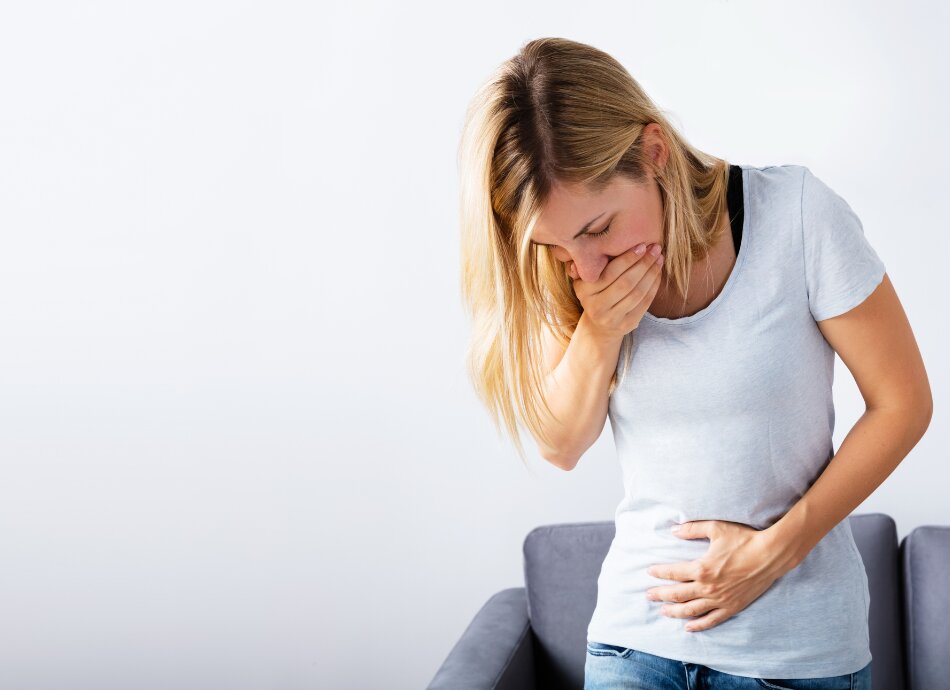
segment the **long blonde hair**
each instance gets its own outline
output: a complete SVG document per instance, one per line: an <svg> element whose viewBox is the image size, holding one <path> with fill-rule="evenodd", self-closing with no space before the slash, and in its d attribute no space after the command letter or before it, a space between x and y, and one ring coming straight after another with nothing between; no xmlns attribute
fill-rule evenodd
<svg viewBox="0 0 950 690"><path fill-rule="evenodd" d="M461 292L473 326L465 363L477 393L488 409L500 433L502 420L524 463L518 424L526 426L536 437L549 444L542 420L555 418L543 395L542 327L549 329L566 348L583 311L563 263L554 258L550 248L531 243L531 233L554 182L579 183L594 193L602 191L617 174L643 184L655 175L663 203L666 282L685 299L692 262L705 257L723 229L718 221L725 208L729 163L697 150L681 137L620 62L593 46L554 36L526 42L515 56L503 62L477 90L466 111L458 153L461 248ZM640 136L647 123L658 123L670 152L663 170L656 169L642 149ZM608 394L622 381L630 362L630 338L624 338L622 377L612 374Z"/></svg>

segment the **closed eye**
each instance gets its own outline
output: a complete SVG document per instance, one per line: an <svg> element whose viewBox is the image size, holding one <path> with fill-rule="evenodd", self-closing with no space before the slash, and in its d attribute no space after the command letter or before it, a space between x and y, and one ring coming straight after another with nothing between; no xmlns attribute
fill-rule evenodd
<svg viewBox="0 0 950 690"><path fill-rule="evenodd" d="M609 223L603 230L595 233L591 233L589 232L584 235L590 237L598 237L606 235L609 231L611 226Z"/></svg>
<svg viewBox="0 0 950 690"><path fill-rule="evenodd" d="M608 224L603 230L595 233L590 232L584 233L583 237L599 237L607 235L611 227L611 224ZM556 248L558 245L554 244L536 243L546 247Z"/></svg>

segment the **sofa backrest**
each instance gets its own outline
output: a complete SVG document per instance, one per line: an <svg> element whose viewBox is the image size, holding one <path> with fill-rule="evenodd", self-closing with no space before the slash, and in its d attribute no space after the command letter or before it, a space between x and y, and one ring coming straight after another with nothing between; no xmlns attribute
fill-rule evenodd
<svg viewBox="0 0 950 690"><path fill-rule="evenodd" d="M615 532L613 521L600 521L541 526L533 529L526 537L523 544L525 583L529 616L534 636L538 687L560 690L576 690L583 687L587 627L596 605L597 579ZM874 513L849 516L850 525L865 564L871 596L869 623L875 687L904 690L901 621L899 550L895 523L888 515Z"/></svg>
<svg viewBox="0 0 950 690"><path fill-rule="evenodd" d="M950 687L950 674L944 666L950 652L950 589L950 526L920 526L913 529L900 543L900 556L904 594L903 616L907 659L907 673L910 687L916 690L945 690Z"/></svg>
<svg viewBox="0 0 950 690"><path fill-rule="evenodd" d="M902 591L899 552L896 524L890 516L880 513L850 515L850 524L855 541L861 553L868 579L870 595L869 618L869 628L872 659L872 687L899 690L905 690L905 662L902 613Z"/></svg>
<svg viewBox="0 0 950 690"><path fill-rule="evenodd" d="M540 526L529 532L524 541L524 566L528 613L534 635L535 672L538 687L554 690L577 690L583 687L587 628L596 604L597 579L615 532L612 520Z"/></svg>

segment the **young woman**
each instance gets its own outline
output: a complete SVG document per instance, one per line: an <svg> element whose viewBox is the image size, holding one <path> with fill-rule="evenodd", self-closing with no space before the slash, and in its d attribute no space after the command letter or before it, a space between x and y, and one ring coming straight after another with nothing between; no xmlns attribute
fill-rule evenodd
<svg viewBox="0 0 950 690"><path fill-rule="evenodd" d="M931 419L931 389L914 337L884 266L848 204L804 165L730 165L687 144L618 61L589 46L557 37L530 41L480 88L468 111L460 148L463 295L474 322L468 363L475 387L500 429L502 420L524 460L518 425L528 428L544 458L563 470L573 469L610 418L626 492L615 513L616 534L600 571L596 606L587 631L586 688L869 688L871 667L868 627L869 593L866 574L846 517L888 476L922 436ZM832 381L836 351L856 378L868 408L834 454Z"/></svg>

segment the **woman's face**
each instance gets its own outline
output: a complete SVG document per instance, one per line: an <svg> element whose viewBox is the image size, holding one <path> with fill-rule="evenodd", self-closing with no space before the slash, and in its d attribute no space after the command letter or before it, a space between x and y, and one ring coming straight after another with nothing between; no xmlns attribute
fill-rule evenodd
<svg viewBox="0 0 950 690"><path fill-rule="evenodd" d="M556 185L552 190L532 234L532 241L539 244L552 245L553 257L567 264L568 274L587 282L596 281L610 260L640 243L657 243L662 245L663 212L659 187L651 175L645 184L637 184L625 177L617 176L601 193L593 194L579 186Z"/></svg>

